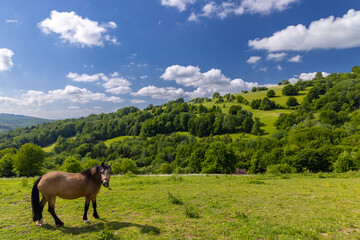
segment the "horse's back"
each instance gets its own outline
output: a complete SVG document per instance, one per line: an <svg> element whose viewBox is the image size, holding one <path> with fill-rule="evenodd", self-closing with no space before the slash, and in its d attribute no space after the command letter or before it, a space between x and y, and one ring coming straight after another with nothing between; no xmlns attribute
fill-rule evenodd
<svg viewBox="0 0 360 240"><path fill-rule="evenodd" d="M45 196L58 196L62 198L69 199L73 199L88 195L90 191L95 191L89 187L89 183L86 178L86 177L81 174L77 173L70 173L58 171L54 171L48 173L44 175L38 185L39 191Z"/></svg>

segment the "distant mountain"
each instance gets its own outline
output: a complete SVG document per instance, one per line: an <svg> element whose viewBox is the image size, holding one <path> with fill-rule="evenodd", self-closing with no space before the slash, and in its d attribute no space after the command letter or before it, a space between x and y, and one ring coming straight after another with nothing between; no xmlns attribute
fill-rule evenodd
<svg viewBox="0 0 360 240"><path fill-rule="evenodd" d="M45 119L39 118L26 116L20 115L8 114L4 113L0 113L0 132L10 131L20 127L28 127L34 125L54 121L52 120Z"/></svg>

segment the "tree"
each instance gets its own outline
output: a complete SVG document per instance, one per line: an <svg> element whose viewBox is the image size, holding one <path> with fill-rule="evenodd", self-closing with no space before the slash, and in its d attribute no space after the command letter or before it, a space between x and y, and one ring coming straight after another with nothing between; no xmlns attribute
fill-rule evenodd
<svg viewBox="0 0 360 240"><path fill-rule="evenodd" d="M287 101L286 104L286 105L290 107L297 106L298 104L298 102L296 98L292 96L290 96Z"/></svg>
<svg viewBox="0 0 360 240"><path fill-rule="evenodd" d="M14 172L20 176L31 176L40 175L44 164L45 157L45 153L42 149L42 148L33 144L29 143L23 145L15 155L14 158Z"/></svg>
<svg viewBox="0 0 360 240"><path fill-rule="evenodd" d="M356 73L360 74L360 66L354 66L351 71L354 73Z"/></svg>
<svg viewBox="0 0 360 240"><path fill-rule="evenodd" d="M262 100L261 101L259 108L261 110L268 110L275 109L276 107L276 105L274 101L272 101L267 97L266 97Z"/></svg>
<svg viewBox="0 0 360 240"><path fill-rule="evenodd" d="M252 128L251 133L251 134L255 135L259 135L261 134L260 125L261 125L260 123L260 119L256 117L255 120L255 121Z"/></svg>
<svg viewBox="0 0 360 240"><path fill-rule="evenodd" d="M13 159L14 155L12 154L5 154L0 160L0 177L9 177L14 176L13 167Z"/></svg>
<svg viewBox="0 0 360 240"><path fill-rule="evenodd" d="M202 172L205 173L233 173L235 170L236 158L233 150L231 146L227 146L224 142L213 142L206 151L205 154L205 160L202 165Z"/></svg>
<svg viewBox="0 0 360 240"><path fill-rule="evenodd" d="M253 87L251 91L254 92L256 92L257 88L255 87Z"/></svg>
<svg viewBox="0 0 360 240"><path fill-rule="evenodd" d="M352 170L357 170L359 169L359 165L358 167L355 160L355 155L354 153L350 153L345 151L339 155L337 160L334 164L334 168L335 172L346 172Z"/></svg>
<svg viewBox="0 0 360 240"><path fill-rule="evenodd" d="M252 109L259 109L261 103L261 99L255 99L251 101L250 105Z"/></svg>
<svg viewBox="0 0 360 240"><path fill-rule="evenodd" d="M242 109L241 105L232 105L229 110L229 114L232 115L237 115L238 111L242 110Z"/></svg>
<svg viewBox="0 0 360 240"><path fill-rule="evenodd" d="M137 167L136 163L133 160L129 159L123 159L121 162L121 172L124 173L132 172L133 173L137 173L138 170Z"/></svg>
<svg viewBox="0 0 360 240"><path fill-rule="evenodd" d="M294 86L290 84L288 85L286 85L282 90L282 94L286 96L291 96L298 95L298 89Z"/></svg>
<svg viewBox="0 0 360 240"><path fill-rule="evenodd" d="M267 97L270 98L275 97L275 95L276 95L274 90L272 89L271 89L267 91Z"/></svg>
<svg viewBox="0 0 360 240"><path fill-rule="evenodd" d="M218 93L220 92L214 92L212 97L213 99L217 99L221 97L222 96Z"/></svg>
<svg viewBox="0 0 360 240"><path fill-rule="evenodd" d="M201 167L202 162L205 160L205 151L201 148L197 148L191 155L189 161L189 167L196 173L200 173L202 168Z"/></svg>
<svg viewBox="0 0 360 240"><path fill-rule="evenodd" d="M243 131L247 133L251 133L254 122L252 118L250 117L246 117L242 124Z"/></svg>
<svg viewBox="0 0 360 240"><path fill-rule="evenodd" d="M66 158L61 169L66 172L75 173L81 172L83 169L79 160L73 157L69 157L67 158Z"/></svg>

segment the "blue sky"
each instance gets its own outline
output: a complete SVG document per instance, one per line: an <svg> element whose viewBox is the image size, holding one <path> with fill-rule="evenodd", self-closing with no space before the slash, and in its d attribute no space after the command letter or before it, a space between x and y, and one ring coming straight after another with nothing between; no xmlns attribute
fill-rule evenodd
<svg viewBox="0 0 360 240"><path fill-rule="evenodd" d="M177 0L87 1L83 0L71 1L22 0L10 1L0 0L0 112L56 119L76 117L115 111L126 106L146 107L150 103L157 105L182 96L186 101L196 97L210 97L216 90L222 94L235 93L261 85L275 85L284 79L295 81L300 77L306 80L311 79L320 70L324 75L335 72L350 72L353 65L359 65L360 47L360 12L358 0L328 1L294 0L236 0L220 1L198 0Z"/></svg>

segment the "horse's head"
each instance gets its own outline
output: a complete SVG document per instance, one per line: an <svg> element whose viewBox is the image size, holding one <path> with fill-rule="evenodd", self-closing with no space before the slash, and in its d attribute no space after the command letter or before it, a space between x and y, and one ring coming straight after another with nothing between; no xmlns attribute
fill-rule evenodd
<svg viewBox="0 0 360 240"><path fill-rule="evenodd" d="M111 162L109 165L102 163L100 170L100 174L102 183L104 187L109 187L110 176L111 172Z"/></svg>

